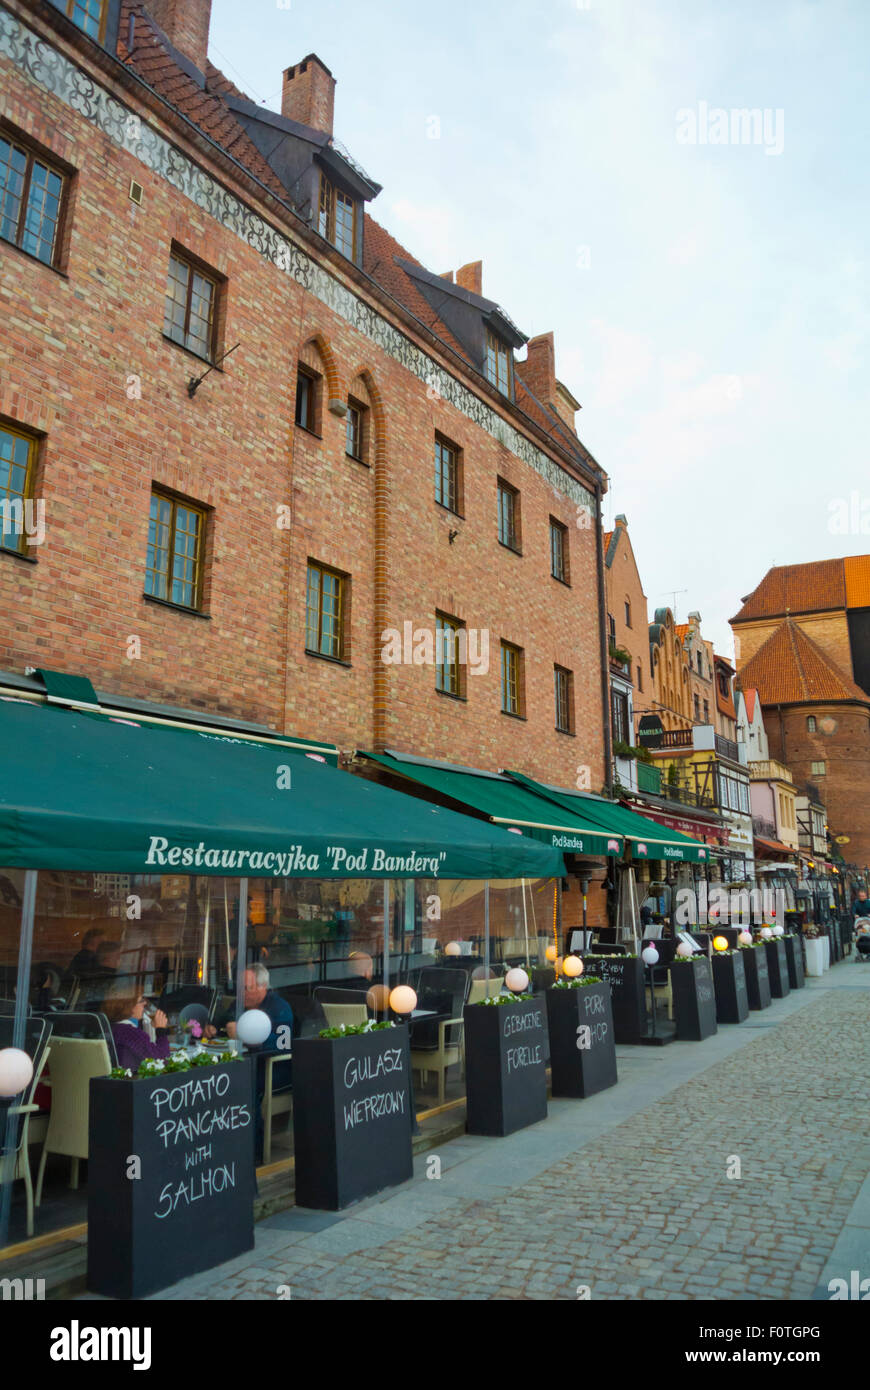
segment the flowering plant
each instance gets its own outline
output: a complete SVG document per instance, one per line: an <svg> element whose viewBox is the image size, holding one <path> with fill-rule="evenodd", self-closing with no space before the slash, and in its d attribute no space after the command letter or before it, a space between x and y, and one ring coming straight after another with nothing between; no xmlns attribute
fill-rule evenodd
<svg viewBox="0 0 870 1390"><path fill-rule="evenodd" d="M379 1031L397 1026L391 1021L376 1021L369 1019L366 1023L358 1025L342 1024L334 1027L330 1027L320 1030L318 1037L328 1039L334 1039L346 1036L365 1034L375 1031Z"/></svg>
<svg viewBox="0 0 870 1390"><path fill-rule="evenodd" d="M560 977L551 988L560 989L575 989L590 985L602 983L601 977L589 976L585 975L577 978Z"/></svg>
<svg viewBox="0 0 870 1390"><path fill-rule="evenodd" d="M478 1001L477 1005L501 1006L512 1003L530 999L534 997L531 992L521 994L509 993L490 996Z"/></svg>

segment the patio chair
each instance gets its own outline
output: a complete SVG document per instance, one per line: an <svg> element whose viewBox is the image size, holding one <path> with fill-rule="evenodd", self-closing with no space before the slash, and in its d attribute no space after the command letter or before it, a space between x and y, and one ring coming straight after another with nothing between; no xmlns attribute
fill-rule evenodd
<svg viewBox="0 0 870 1390"><path fill-rule="evenodd" d="M434 1047L419 1048L411 1047L410 1062L412 1070L417 1069L421 1074L421 1083L425 1086L428 1073L434 1070L438 1075L438 1104L442 1106L445 1102L446 1073L449 1066L462 1062L464 1026L462 1018L441 1018L437 1024L437 1040Z"/></svg>
<svg viewBox="0 0 870 1390"><path fill-rule="evenodd" d="M39 1113L39 1105L34 1102L33 1098L51 1051L50 1046L42 1046L40 1051L31 1082L24 1094L23 1102L8 1108L6 1115L23 1116L15 1150L0 1155L0 1183L10 1182L20 1179L24 1180L26 1199L26 1235L31 1238L34 1233L34 1198L29 1156L29 1145L31 1140L38 1141L42 1134L31 1132L32 1117ZM39 1116L41 1132L47 1128L48 1116Z"/></svg>
<svg viewBox="0 0 870 1390"><path fill-rule="evenodd" d="M487 982L489 986L489 996L497 996L502 992L503 976L489 981L477 979L472 979L467 1002L469 1004L477 1004L487 997Z"/></svg>
<svg viewBox="0 0 870 1390"><path fill-rule="evenodd" d="M366 1023L369 1017L366 1003L359 1003L347 1004L343 1003L321 1002L321 1006L326 1021L327 1027L356 1026Z"/></svg>
<svg viewBox="0 0 870 1390"><path fill-rule="evenodd" d="M70 1188L78 1188L80 1159L88 1157L89 1123L89 1083L92 1078L108 1076L112 1065L107 1044L103 1037L91 1039L53 1036L51 1067L52 1106L39 1168L36 1193L36 1206L40 1205L46 1161L49 1153L57 1153L71 1157L71 1171Z"/></svg>
<svg viewBox="0 0 870 1390"><path fill-rule="evenodd" d="M261 1058L264 1069L264 1089L261 1109L263 1121L263 1162L265 1166L271 1162L272 1140L272 1122L275 1116L292 1111L293 1095L288 1083L282 1076L282 1072L287 1073L291 1054L284 1052L266 1054ZM280 1067L277 1078L280 1089L275 1090L275 1065Z"/></svg>

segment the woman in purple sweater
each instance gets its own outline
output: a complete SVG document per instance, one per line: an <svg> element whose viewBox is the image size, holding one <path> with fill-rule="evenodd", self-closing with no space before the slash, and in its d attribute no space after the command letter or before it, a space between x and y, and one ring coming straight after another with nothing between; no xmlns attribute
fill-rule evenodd
<svg viewBox="0 0 870 1390"><path fill-rule="evenodd" d="M143 1060L148 1059L166 1060L170 1054L167 1020L164 1012L158 1009L152 1017L157 1036L153 1042L142 1026L142 1020L146 1001L142 995L115 996L105 1002L104 1011L110 1022L120 1067L136 1071Z"/></svg>

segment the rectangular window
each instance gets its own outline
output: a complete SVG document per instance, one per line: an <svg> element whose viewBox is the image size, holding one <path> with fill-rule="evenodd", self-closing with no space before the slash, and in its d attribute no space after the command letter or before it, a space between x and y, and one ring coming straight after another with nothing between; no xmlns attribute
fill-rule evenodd
<svg viewBox="0 0 870 1390"><path fill-rule="evenodd" d="M629 628L631 628L631 607L629 601L625 601L624 605L625 613L625 625Z"/></svg>
<svg viewBox="0 0 870 1390"><path fill-rule="evenodd" d="M26 551L27 530L25 524L25 505L32 497L35 458L37 445L33 438L3 425L0 429L0 507L2 511L2 524L0 528L0 548L21 554Z"/></svg>
<svg viewBox="0 0 870 1390"><path fill-rule="evenodd" d="M637 683L638 691L642 693L643 691L643 682L642 667L640 663L637 663Z"/></svg>
<svg viewBox="0 0 870 1390"><path fill-rule="evenodd" d="M435 478L435 501L454 513L460 514L462 502L460 480L460 450L436 434L434 446Z"/></svg>
<svg viewBox="0 0 870 1390"><path fill-rule="evenodd" d="M217 291L217 282L180 254L173 252L170 257L165 305L164 335L209 362L214 359Z"/></svg>
<svg viewBox="0 0 870 1390"><path fill-rule="evenodd" d="M704 724L709 724L709 702L705 699L703 703Z"/></svg>
<svg viewBox="0 0 870 1390"><path fill-rule="evenodd" d="M567 669L554 665L555 724L556 730L565 733L573 733L573 673Z"/></svg>
<svg viewBox="0 0 870 1390"><path fill-rule="evenodd" d="M610 614L607 615L608 631L608 637L610 642L615 643L616 637L616 633L615 618Z"/></svg>
<svg viewBox="0 0 870 1390"><path fill-rule="evenodd" d="M569 584L568 547L568 535L566 527L551 517L550 526L551 573L553 577L565 584Z"/></svg>
<svg viewBox="0 0 870 1390"><path fill-rule="evenodd" d="M822 776L826 775L826 765L825 761L815 761L811 763L811 776Z"/></svg>
<svg viewBox="0 0 870 1390"><path fill-rule="evenodd" d="M501 686L502 712L517 716L522 716L522 650L504 640L501 644Z"/></svg>
<svg viewBox="0 0 870 1390"><path fill-rule="evenodd" d="M344 625L347 602L347 577L309 560L307 576L306 650L311 653L339 660L344 659L345 652Z"/></svg>
<svg viewBox="0 0 870 1390"><path fill-rule="evenodd" d="M631 744L629 721L629 707L627 695L621 691L612 688L611 695L612 732L613 742Z"/></svg>
<svg viewBox="0 0 870 1390"><path fill-rule="evenodd" d="M355 203L351 198L335 186L321 173L318 224L319 233L349 259L354 260L355 227Z"/></svg>
<svg viewBox="0 0 870 1390"><path fill-rule="evenodd" d="M66 0L65 8L67 16L71 19L73 23L91 37L98 41L102 39L103 21L104 11L106 7L106 0Z"/></svg>
<svg viewBox="0 0 870 1390"><path fill-rule="evenodd" d="M465 667L464 660L465 654L464 650L465 638L459 635L464 632L464 624L457 619L436 611L436 689L443 693L459 697L464 695L463 680Z"/></svg>
<svg viewBox="0 0 870 1390"><path fill-rule="evenodd" d="M300 367L297 373L297 381L295 415L295 424L309 431L316 432L317 424L317 410L318 378L312 373Z"/></svg>
<svg viewBox="0 0 870 1390"><path fill-rule="evenodd" d="M201 584L205 513L192 505L154 490L151 497L145 585L145 594L195 610L201 607Z"/></svg>
<svg viewBox="0 0 870 1390"><path fill-rule="evenodd" d="M0 237L47 265L56 266L59 250L59 229L67 182L66 178L25 145L0 133Z"/></svg>
<svg viewBox="0 0 870 1390"><path fill-rule="evenodd" d="M498 537L501 544L515 551L519 552L519 493L508 484L499 479L498 486Z"/></svg>
<svg viewBox="0 0 870 1390"><path fill-rule="evenodd" d="M485 372L486 377L499 391L508 396L512 395L512 353L507 345L487 328L486 335Z"/></svg>
<svg viewBox="0 0 870 1390"><path fill-rule="evenodd" d="M367 408L357 401L349 400L346 421L346 453L357 461L366 462L367 435Z"/></svg>

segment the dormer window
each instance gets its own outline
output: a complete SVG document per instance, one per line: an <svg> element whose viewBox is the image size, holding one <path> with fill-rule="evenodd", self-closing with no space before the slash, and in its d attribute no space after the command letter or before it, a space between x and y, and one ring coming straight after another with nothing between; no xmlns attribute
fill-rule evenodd
<svg viewBox="0 0 870 1390"><path fill-rule="evenodd" d="M101 41L106 0L65 0L65 4L61 6L74 24L95 40Z"/></svg>
<svg viewBox="0 0 870 1390"><path fill-rule="evenodd" d="M499 391L508 396L512 395L512 352L506 343L495 335L491 330L486 330L485 376Z"/></svg>
<svg viewBox="0 0 870 1390"><path fill-rule="evenodd" d="M333 184L321 172L318 226L319 233L349 259L354 260L355 232L355 203L351 198Z"/></svg>

